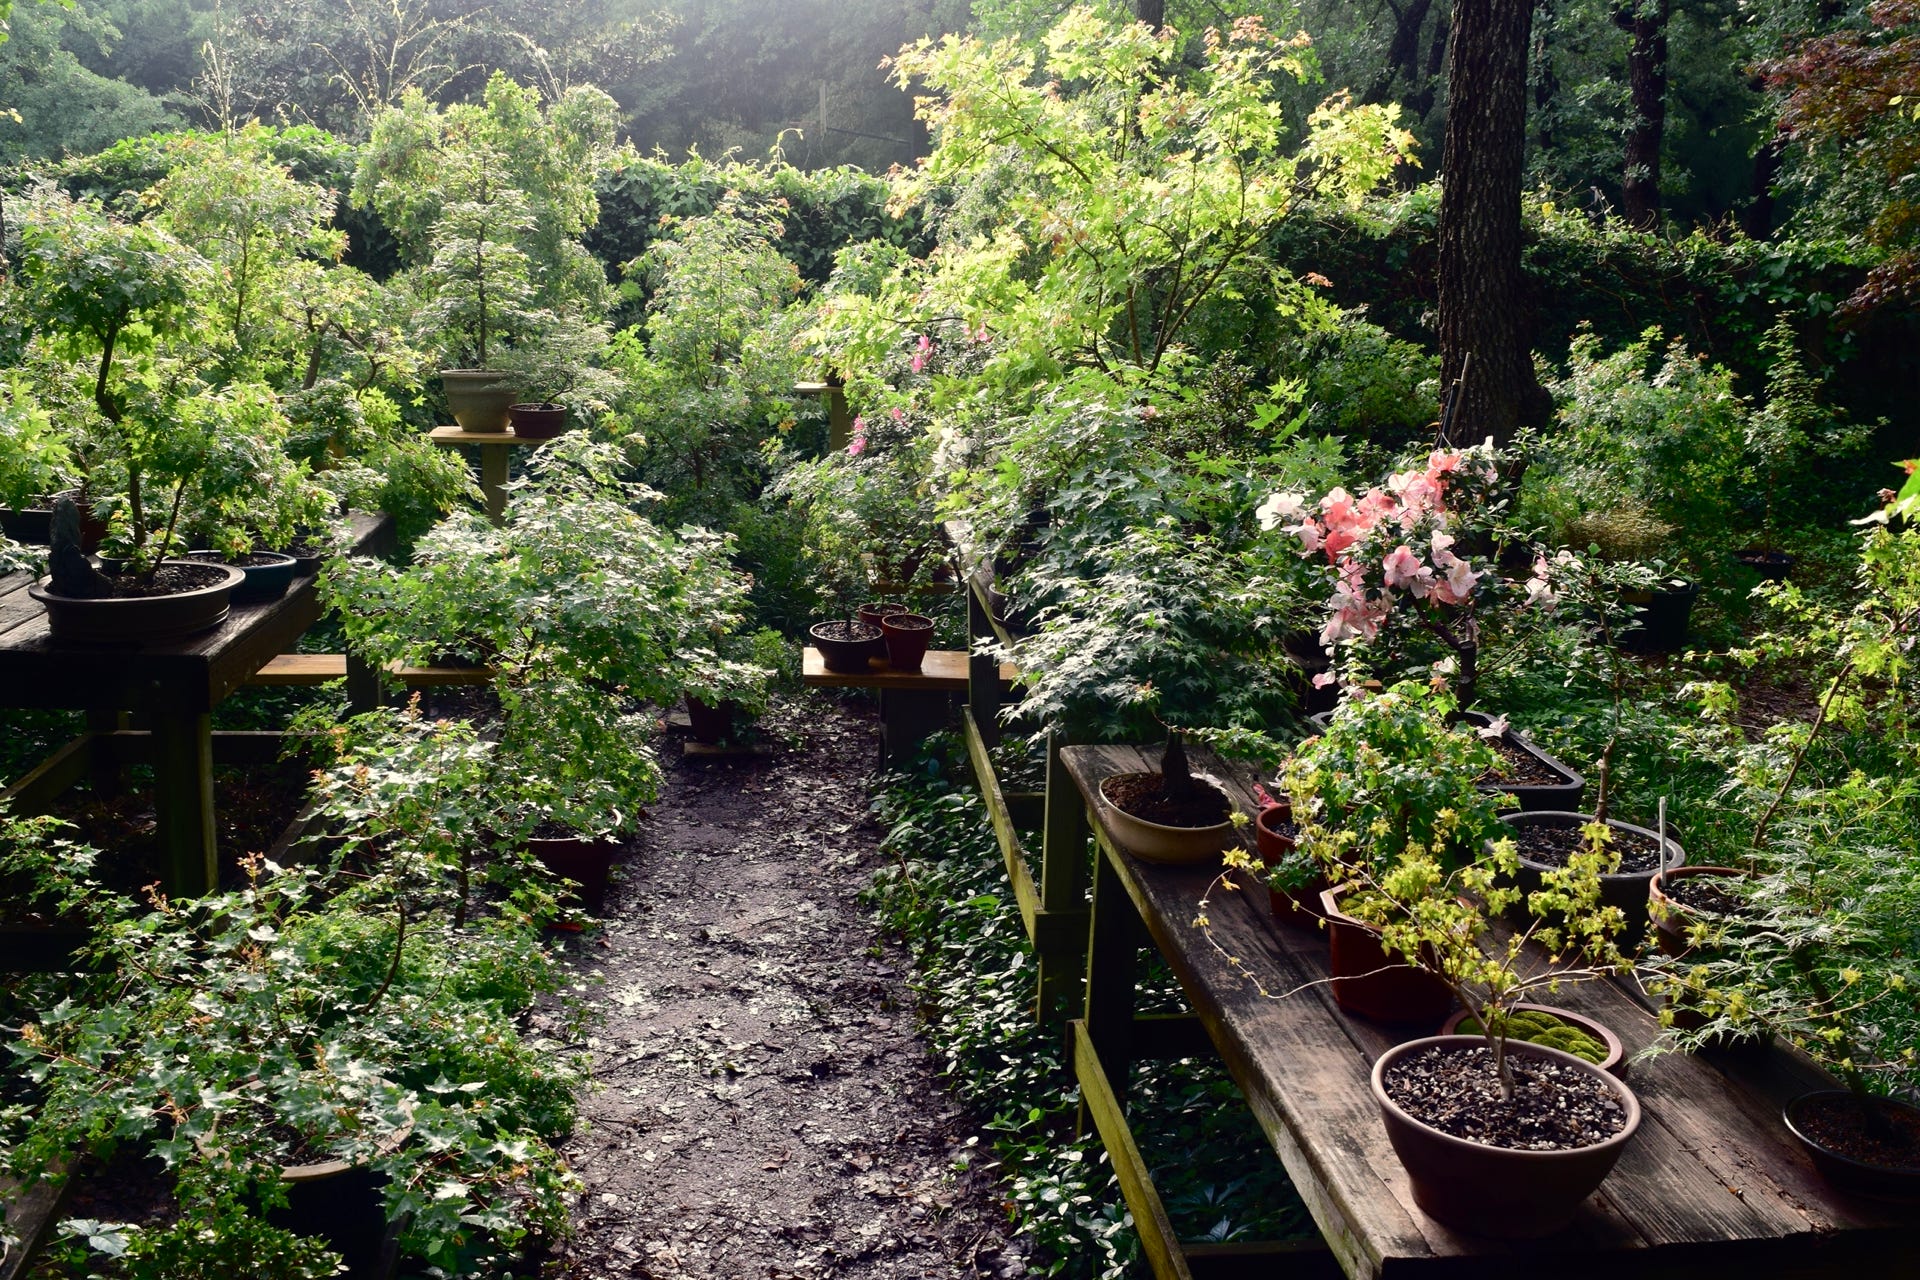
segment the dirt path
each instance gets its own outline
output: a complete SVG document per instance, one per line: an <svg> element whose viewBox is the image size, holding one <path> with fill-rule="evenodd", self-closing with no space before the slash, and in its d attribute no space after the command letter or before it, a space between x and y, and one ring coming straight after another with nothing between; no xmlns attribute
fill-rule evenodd
<svg viewBox="0 0 1920 1280"><path fill-rule="evenodd" d="M877 934L857 896L881 860L863 781L874 765L874 722L817 695L775 708L765 755L743 760L681 762L679 732L661 743L669 780L607 903L605 936L584 938L579 968L604 982L592 996L606 1012L594 1046L596 1091L584 1101L585 1129L566 1150L587 1188L557 1273L572 1280L611 1276L710 1280L1024 1276L989 1174L990 1140L943 1087L915 1030L902 952Z"/></svg>

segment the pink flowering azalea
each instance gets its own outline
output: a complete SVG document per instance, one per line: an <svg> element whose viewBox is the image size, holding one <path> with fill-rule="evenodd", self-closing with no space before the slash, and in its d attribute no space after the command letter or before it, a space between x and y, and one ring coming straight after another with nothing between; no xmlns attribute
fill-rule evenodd
<svg viewBox="0 0 1920 1280"><path fill-rule="evenodd" d="M904 410L899 407L895 407L890 410L890 415L893 421L897 424L903 423L905 417Z"/></svg>
<svg viewBox="0 0 1920 1280"><path fill-rule="evenodd" d="M1337 684L1337 677L1332 671L1323 671L1313 677L1311 683L1314 688L1321 689Z"/></svg>
<svg viewBox="0 0 1920 1280"><path fill-rule="evenodd" d="M1445 575L1434 584L1433 596L1443 604L1454 605L1464 604L1471 598L1472 590L1482 575L1474 571L1469 562L1447 553L1448 563L1442 566L1439 557L1440 553L1435 553L1435 567L1442 567Z"/></svg>
<svg viewBox="0 0 1920 1280"><path fill-rule="evenodd" d="M849 455L858 456L864 452L867 444L867 437L862 433L857 433L852 438L846 450Z"/></svg>
<svg viewBox="0 0 1920 1280"><path fill-rule="evenodd" d="M1265 500L1255 512L1262 529L1271 530L1281 525L1283 521L1299 518L1305 510L1305 497L1298 493L1274 493Z"/></svg>
<svg viewBox="0 0 1920 1280"><path fill-rule="evenodd" d="M1433 584L1434 570L1422 563L1406 544L1401 544L1385 557L1383 563L1386 585L1390 588L1405 589L1416 599L1424 599Z"/></svg>
<svg viewBox="0 0 1920 1280"><path fill-rule="evenodd" d="M912 371L916 373L923 371L931 356L933 345L931 337L923 334L919 336L916 354L912 357L910 364Z"/></svg>
<svg viewBox="0 0 1920 1280"><path fill-rule="evenodd" d="M1462 462L1462 454L1458 451L1435 450L1429 454L1427 473L1436 477L1443 474L1457 470Z"/></svg>
<svg viewBox="0 0 1920 1280"><path fill-rule="evenodd" d="M1324 530L1309 516L1303 518L1298 526L1289 527L1289 531L1295 533L1302 543L1301 556L1310 555L1321 548Z"/></svg>

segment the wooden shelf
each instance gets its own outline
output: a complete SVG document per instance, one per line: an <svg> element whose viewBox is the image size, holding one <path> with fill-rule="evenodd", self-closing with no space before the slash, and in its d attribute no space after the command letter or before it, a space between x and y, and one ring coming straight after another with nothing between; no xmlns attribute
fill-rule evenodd
<svg viewBox="0 0 1920 1280"><path fill-rule="evenodd" d="M549 442L547 440L522 437L513 434L509 431L497 432L471 432L456 425L433 427L428 435L434 444L445 447L464 446L503 446L536 447Z"/></svg>
<svg viewBox="0 0 1920 1280"><path fill-rule="evenodd" d="M829 671L818 649L808 645L803 652L803 684L816 687L850 687L937 692L966 692L968 688L968 653L955 650L931 650L927 652L921 670L916 672L895 671L878 659L870 659L870 669L863 673L845 673ZM1013 680L1016 671L1012 664L1000 664L1000 678L1008 682Z"/></svg>
<svg viewBox="0 0 1920 1280"><path fill-rule="evenodd" d="M344 678L348 672L346 654L331 653L315 654L294 653L275 656L248 680L249 685L299 687L317 685ZM388 667L389 673L410 687L484 685L491 682L494 673L488 667L409 667L395 663Z"/></svg>

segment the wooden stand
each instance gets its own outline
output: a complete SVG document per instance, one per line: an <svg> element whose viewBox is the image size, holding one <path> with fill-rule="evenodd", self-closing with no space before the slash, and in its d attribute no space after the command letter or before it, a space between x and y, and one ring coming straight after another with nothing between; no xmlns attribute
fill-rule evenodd
<svg viewBox="0 0 1920 1280"><path fill-rule="evenodd" d="M796 395L824 398L827 403L829 422L828 448L830 452L844 451L851 441L851 421L842 387L838 383L820 382L797 382L793 388Z"/></svg>
<svg viewBox="0 0 1920 1280"><path fill-rule="evenodd" d="M1392 1151L1368 1082L1373 1061L1402 1036L1340 1011L1327 990L1324 935L1275 924L1263 893L1217 889L1210 896L1211 943L1193 919L1220 867L1156 865L1134 859L1090 801L1101 777L1149 768L1153 758L1136 748L1078 747L1061 752L1061 763L1088 811L1098 846L1084 1018L1070 1025L1072 1060L1084 1101L1082 1119L1105 1143L1157 1278L1253 1273L1247 1258L1222 1258L1219 1247L1178 1243L1125 1116L1130 1068L1137 1058L1219 1053L1322 1233L1327 1253L1282 1244L1288 1274L1342 1271L1355 1279L1473 1276L1476 1280L1592 1280L1618 1276L1685 1278L1742 1274L1803 1278L1906 1274L1920 1245L1920 1225L1908 1209L1841 1197L1818 1178L1784 1129L1779 1110L1786 1098L1830 1084L1803 1056L1779 1046L1750 1058L1669 1055L1634 1065L1631 1080L1646 1118L1610 1176L1566 1230L1538 1241L1494 1241L1460 1235L1433 1221L1413 1204L1407 1176ZM1635 1052L1659 1033L1655 1013L1625 983L1599 981L1563 989L1554 1002L1605 1023ZM1151 944L1165 957L1194 1012L1169 1018L1137 1015L1134 988L1139 950ZM1251 814L1255 803L1246 782L1219 770L1236 807ZM1283 999L1264 998L1221 954L1234 956Z"/></svg>
<svg viewBox="0 0 1920 1280"><path fill-rule="evenodd" d="M810 645L803 650L803 683L809 687L870 688L879 692L882 729L881 759L884 768L908 765L919 743L948 723L957 698L969 689L968 654L950 650L928 650L919 672L897 672L876 659L865 673L829 672L819 651ZM1012 679L1012 667L1002 668L1001 679Z"/></svg>
<svg viewBox="0 0 1920 1280"><path fill-rule="evenodd" d="M538 447L548 441L518 437L508 432L472 432L458 426L440 426L432 429L428 435L435 445L448 448L472 448L479 454L480 482L488 518L497 526L503 523L506 496L504 490L509 476L511 454L514 449Z"/></svg>

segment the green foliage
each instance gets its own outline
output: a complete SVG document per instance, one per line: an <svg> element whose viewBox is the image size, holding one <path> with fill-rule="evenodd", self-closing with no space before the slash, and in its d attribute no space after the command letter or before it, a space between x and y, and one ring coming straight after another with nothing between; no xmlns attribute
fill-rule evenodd
<svg viewBox="0 0 1920 1280"><path fill-rule="evenodd" d="M180 121L167 102L156 95L88 66L89 46L97 55L119 42L120 33L99 0L61 3L33 2L13 14L10 39L5 21L0 21L0 125L0 164L11 165L30 160L54 159L70 153L86 154L130 135L171 127Z"/></svg>

